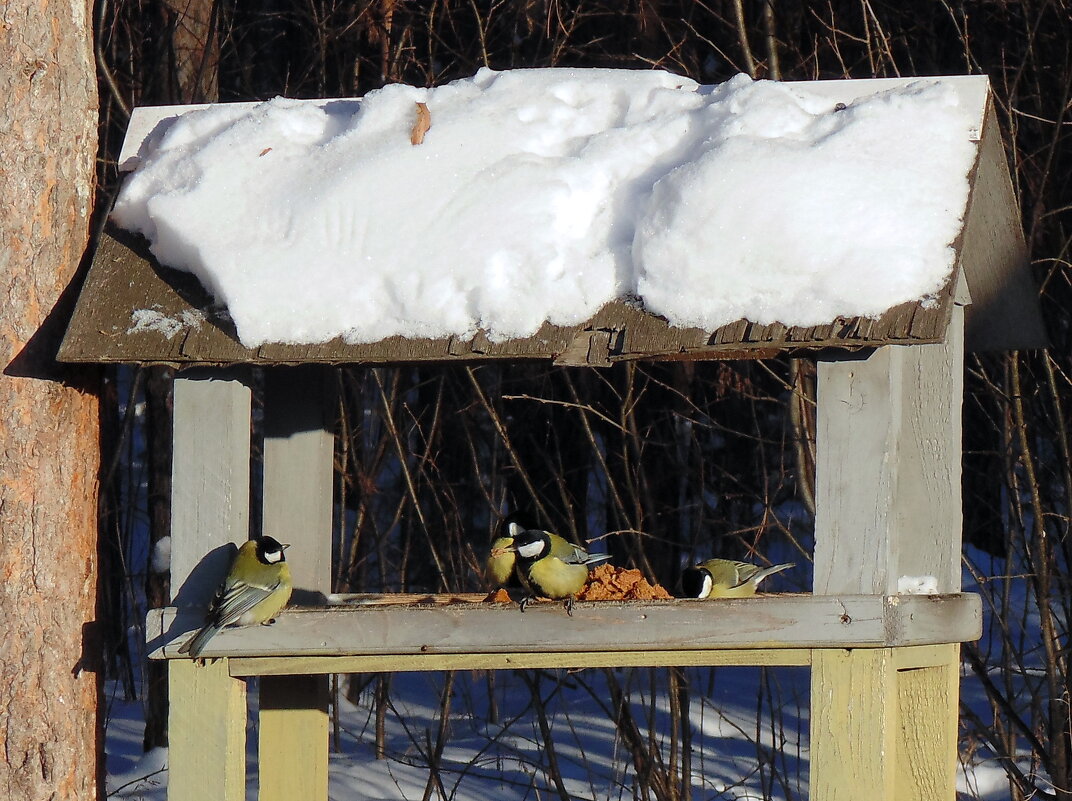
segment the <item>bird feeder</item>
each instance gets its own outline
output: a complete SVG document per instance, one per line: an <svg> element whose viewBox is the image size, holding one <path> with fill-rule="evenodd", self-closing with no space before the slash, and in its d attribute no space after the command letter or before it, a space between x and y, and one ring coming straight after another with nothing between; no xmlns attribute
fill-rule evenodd
<svg viewBox="0 0 1072 801"><path fill-rule="evenodd" d="M974 166L951 278L931 303L902 303L876 318L840 318L809 328L735 322L712 331L675 327L631 304L611 303L583 325L545 325L532 337L498 342L484 335L419 340L396 337L369 344L243 346L196 279L155 262L142 239L110 227L100 242L61 349L61 361L175 366L171 607L149 613L150 658L167 660L170 679L169 800L245 798L246 677L260 676L260 799L327 799L327 675L346 672L666 665L803 665L812 669L810 799L953 799L957 752L959 644L982 633L979 597L961 592L961 412L965 350L1019 349L1044 346L1036 292L1030 278L1018 210L986 77L942 77L978 115ZM209 644L203 665L178 653L178 647L201 622L195 605L210 596L224 569L219 547L248 538L250 498L251 367L265 368L263 518L266 532L286 532L296 587L314 594L330 592L333 433L329 421L329 366L541 360L560 365L606 367L628 360L766 358L783 353L810 356L818 362L814 580L812 594L701 602L686 601L577 603L567 626L560 605L533 605L521 620L516 608L489 604L400 604L353 608L293 607L272 626L223 631ZM195 107L138 108L131 119L121 163L161 124ZM907 83L893 79L813 82L806 87L841 102ZM899 576L935 576L938 595L898 595ZM170 331L132 326L132 314L149 308L179 323Z"/></svg>

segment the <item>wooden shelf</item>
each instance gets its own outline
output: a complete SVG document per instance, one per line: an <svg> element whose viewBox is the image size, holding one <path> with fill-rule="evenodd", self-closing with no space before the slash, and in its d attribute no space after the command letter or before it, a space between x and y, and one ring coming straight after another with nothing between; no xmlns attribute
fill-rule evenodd
<svg viewBox="0 0 1072 801"><path fill-rule="evenodd" d="M483 669L535 667L573 667L684 664L811 664L810 648L894 648L971 641L981 636L981 604L976 594L901 596L780 594L744 599L711 601L605 602L577 603L570 618L559 603L533 603L522 615L515 605L469 602L351 604L328 607L287 609L273 626L224 630L211 641L202 656L230 658L232 675L286 674L389 670ZM151 659L185 658L177 649L200 624L200 612L171 608L151 611L146 624Z"/></svg>

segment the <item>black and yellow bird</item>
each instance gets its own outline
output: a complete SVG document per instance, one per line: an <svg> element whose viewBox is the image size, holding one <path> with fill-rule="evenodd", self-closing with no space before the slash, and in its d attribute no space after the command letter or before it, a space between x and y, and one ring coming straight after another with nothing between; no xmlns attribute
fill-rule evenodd
<svg viewBox="0 0 1072 801"><path fill-rule="evenodd" d="M570 544L572 549L564 558L554 554L554 547L551 533L536 529L518 531L508 549L517 555L516 571L529 593L520 602L521 612L538 595L557 600L564 600L567 614L572 615L574 597L587 583L590 564L609 558L609 555L590 555L580 547Z"/></svg>
<svg viewBox="0 0 1072 801"><path fill-rule="evenodd" d="M783 563L764 568L747 562L724 559L711 559L685 569L682 573L681 584L685 597L701 599L712 598L736 598L752 596L756 593L757 585L769 576L794 566L794 563Z"/></svg>
<svg viewBox="0 0 1072 801"><path fill-rule="evenodd" d="M493 587L504 587L509 584L515 573L517 554L511 547L518 536L528 530L542 531L548 538L551 555L569 564L580 564L591 565L611 558L609 554L589 554L587 550L557 534L537 529L530 529L521 522L525 519L523 513L515 512L502 520L497 528L496 537L492 542L486 565L487 576Z"/></svg>
<svg viewBox="0 0 1072 801"><path fill-rule="evenodd" d="M235 555L225 579L218 590L206 617L206 625L179 649L179 653L186 653L198 658L209 641L222 629L229 626L248 626L258 624L270 624L290 599L293 586L289 567L286 563L284 552L290 545L281 543L269 536L262 536L244 542Z"/></svg>

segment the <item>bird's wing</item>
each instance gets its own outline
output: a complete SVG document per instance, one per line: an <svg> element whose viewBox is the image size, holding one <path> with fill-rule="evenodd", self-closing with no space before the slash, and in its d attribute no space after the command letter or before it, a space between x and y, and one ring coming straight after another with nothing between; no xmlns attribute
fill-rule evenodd
<svg viewBox="0 0 1072 801"><path fill-rule="evenodd" d="M243 581L232 581L226 583L215 607L214 620L215 624L221 628L236 622L247 612L279 588L280 584L279 579L267 586L253 584Z"/></svg>
<svg viewBox="0 0 1072 801"><path fill-rule="evenodd" d="M611 559L611 554L600 554L592 555L583 547L567 540L559 535L552 535L551 541L552 545L551 554L568 564L591 564Z"/></svg>

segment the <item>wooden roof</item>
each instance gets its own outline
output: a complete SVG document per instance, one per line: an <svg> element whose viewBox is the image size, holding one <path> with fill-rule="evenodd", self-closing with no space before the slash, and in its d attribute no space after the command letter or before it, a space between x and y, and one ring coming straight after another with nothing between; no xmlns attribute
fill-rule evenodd
<svg viewBox="0 0 1072 801"><path fill-rule="evenodd" d="M621 300L607 305L584 325L567 327L545 324L533 337L491 343L481 332L472 338L414 339L394 337L370 344L348 344L338 339L315 345L271 344L252 349L241 345L226 311L216 308L195 277L157 264L141 237L110 227L101 239L58 356L62 362L170 363L175 365L450 362L495 359L543 359L557 364L603 366L630 359L764 358L786 351L838 348L857 349L889 344L920 344L942 341L954 303L967 304L967 342L970 349L1034 348L1046 345L1037 296L1030 274L1019 213L985 76L947 78L971 102L978 103L980 118L977 155L962 231L955 243L956 266L948 284L932 303L905 303L876 318L838 318L822 326L756 325L744 319L713 331L670 327L665 320ZM130 166L139 144L155 126L192 106L137 109L121 154L121 165ZM808 87L847 102L859 96L906 83L903 79L809 82ZM137 325L136 312L153 315L168 326Z"/></svg>

